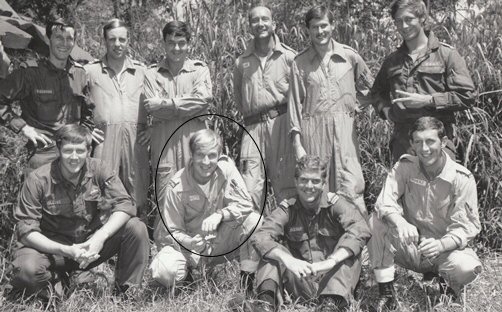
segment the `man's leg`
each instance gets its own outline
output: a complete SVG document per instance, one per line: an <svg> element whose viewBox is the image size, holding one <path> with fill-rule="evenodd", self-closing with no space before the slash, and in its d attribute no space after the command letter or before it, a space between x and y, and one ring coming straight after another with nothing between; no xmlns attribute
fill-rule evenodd
<svg viewBox="0 0 502 312"><path fill-rule="evenodd" d="M438 269L439 275L445 279L456 294L459 294L463 287L464 286L472 282L482 271L482 265L476 253L471 248L466 248L462 250L456 250L442 255L435 261L438 265Z"/></svg>
<svg viewBox="0 0 502 312"><path fill-rule="evenodd" d="M170 246L166 246L159 251L157 255L153 258L150 268L154 280L168 288L174 286L185 279L188 273L188 264L187 255L176 250Z"/></svg>

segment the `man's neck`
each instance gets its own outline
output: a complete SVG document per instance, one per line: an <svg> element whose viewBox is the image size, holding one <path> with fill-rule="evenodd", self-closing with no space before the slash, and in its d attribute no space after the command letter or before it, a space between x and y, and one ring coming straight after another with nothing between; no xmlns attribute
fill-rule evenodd
<svg viewBox="0 0 502 312"><path fill-rule="evenodd" d="M125 63L126 57L125 57L118 59L113 58L106 56L107 65L118 75L119 74L123 71Z"/></svg>
<svg viewBox="0 0 502 312"><path fill-rule="evenodd" d="M55 58L54 56L50 55L49 57L49 61L57 68L61 69L65 69L68 61L68 59L64 60L60 60Z"/></svg>
<svg viewBox="0 0 502 312"><path fill-rule="evenodd" d="M423 30L422 30L419 35L415 38L411 40L407 41L405 41L405 43L410 53L412 53L423 49L427 47L428 43L428 38Z"/></svg>
<svg viewBox="0 0 502 312"><path fill-rule="evenodd" d="M425 168L424 168L429 180L432 180L436 178L442 171L446 163L446 159L447 155L446 157L443 151L441 154L441 158L433 165L429 167Z"/></svg>
<svg viewBox="0 0 502 312"><path fill-rule="evenodd" d="M75 174L70 173L64 170L60 166L60 171L63 178L65 180L69 182L74 186L78 186L77 185L80 179L81 173L82 175L82 170Z"/></svg>
<svg viewBox="0 0 502 312"><path fill-rule="evenodd" d="M263 38L255 38L254 40L255 52L257 56L262 57L268 56L273 53L272 52L275 47L276 44L274 36L269 36L271 37Z"/></svg>
<svg viewBox="0 0 502 312"><path fill-rule="evenodd" d="M309 215L314 215L318 213L320 208L320 198L314 202L306 202L301 199L301 197L299 197L299 199L302 205L306 210Z"/></svg>
<svg viewBox="0 0 502 312"><path fill-rule="evenodd" d="M168 67L168 68L172 75L177 75L182 68L183 68L184 62L173 62L168 59L166 59L166 63Z"/></svg>
<svg viewBox="0 0 502 312"><path fill-rule="evenodd" d="M329 59L328 57L330 50L331 52L331 47L332 43L331 40L327 43L329 44L321 45L315 45L313 46L323 63L324 64L326 64Z"/></svg>

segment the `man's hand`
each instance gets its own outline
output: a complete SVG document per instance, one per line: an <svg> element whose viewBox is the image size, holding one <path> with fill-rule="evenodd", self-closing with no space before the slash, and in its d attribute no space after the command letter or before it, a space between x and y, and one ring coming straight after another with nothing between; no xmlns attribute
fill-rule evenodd
<svg viewBox="0 0 502 312"><path fill-rule="evenodd" d="M108 235L98 229L90 239L83 243L74 245L86 251L82 254L81 254L78 260L80 269L84 269L91 263L99 258L99 254L103 247L104 243L108 237Z"/></svg>
<svg viewBox="0 0 502 312"><path fill-rule="evenodd" d="M170 100L166 100L162 98L158 97L151 97L153 98L149 98L144 101L144 106L146 110L150 113L158 110L163 107L168 108L172 107L172 103L171 105L169 104L173 102Z"/></svg>
<svg viewBox="0 0 502 312"><path fill-rule="evenodd" d="M308 276L317 274L311 263L292 257L291 257L284 261L283 262L283 263L288 270L293 273L296 277L300 279L305 277Z"/></svg>
<svg viewBox="0 0 502 312"><path fill-rule="evenodd" d="M421 241L418 247L418 251L426 258L430 259L434 258L438 256L442 253L444 252L443 247L443 246L440 241L433 238L428 238Z"/></svg>
<svg viewBox="0 0 502 312"><path fill-rule="evenodd" d="M95 127L92 133L92 137L94 142L99 145L100 144L104 141L104 132L101 130Z"/></svg>
<svg viewBox="0 0 502 312"><path fill-rule="evenodd" d="M64 257L69 258L73 260L78 261L78 259L85 251L85 250L76 245L62 245L61 249L61 253Z"/></svg>
<svg viewBox="0 0 502 312"><path fill-rule="evenodd" d="M299 145L295 147L295 149L296 159L298 160L300 159L307 154L303 146L304 145L299 144Z"/></svg>
<svg viewBox="0 0 502 312"><path fill-rule="evenodd" d="M399 241L404 244L418 244L419 236L417 228L413 225L407 222L402 216L394 215L389 215L396 219L391 220L391 223L394 225L397 232Z"/></svg>
<svg viewBox="0 0 502 312"><path fill-rule="evenodd" d="M402 109L422 108L423 107L432 105L432 96L427 94L411 93L399 90L395 90L401 97L393 99L391 103L396 104Z"/></svg>
<svg viewBox="0 0 502 312"><path fill-rule="evenodd" d="M151 139L152 129L151 127L148 127L144 129L138 131L137 140L138 143L144 146L146 146L150 143Z"/></svg>
<svg viewBox="0 0 502 312"><path fill-rule="evenodd" d="M34 146L38 146L37 140L38 141L40 141L44 146L42 147L44 147L53 142L47 136L43 134L38 132L35 128L28 125L25 125L21 130L22 135L24 136L34 144Z"/></svg>
<svg viewBox="0 0 502 312"><path fill-rule="evenodd" d="M313 275L321 274L331 270L334 267L338 264L337 260L333 259L334 258L330 258L323 261L316 262L312 264L312 268L314 272Z"/></svg>
<svg viewBox="0 0 502 312"><path fill-rule="evenodd" d="M199 253L203 252L206 246L206 243L202 236L199 234L195 235L197 236L192 237L190 249L198 253Z"/></svg>
<svg viewBox="0 0 502 312"><path fill-rule="evenodd" d="M210 233L216 231L218 226L221 222L223 217L222 213L213 213L213 214L203 220L201 228L202 231L206 233Z"/></svg>

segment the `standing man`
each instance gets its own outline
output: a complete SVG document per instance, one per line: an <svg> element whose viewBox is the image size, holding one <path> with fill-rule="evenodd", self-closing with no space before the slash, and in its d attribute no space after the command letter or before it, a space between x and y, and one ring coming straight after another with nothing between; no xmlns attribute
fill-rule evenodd
<svg viewBox="0 0 502 312"><path fill-rule="evenodd" d="M33 152L28 164L27 172L52 161L58 157L58 150L53 138L55 132L65 124L78 122L92 131L94 126L93 121L93 106L86 97L87 87L84 68L69 57L74 46L76 33L73 24L60 20L47 23L46 32L49 42L50 54L48 59L30 60L22 64L20 69L16 70L0 83L0 123L17 133L21 134L28 139L28 148ZM19 99L22 113L20 117L13 111L11 104Z"/></svg>
<svg viewBox="0 0 502 312"><path fill-rule="evenodd" d="M242 178L231 159L222 154L222 139L212 130L204 129L196 132L192 135L189 142L191 157L189 164L174 175L166 189L165 202L160 204L163 222L157 224L154 236L159 252L152 261L151 267L153 278L168 287L188 278L189 270L203 264L212 266L239 257L241 268L241 277L247 290L252 292L252 283L258 263L258 257L248 241L252 231L257 227L260 215L253 211L253 205ZM171 235L175 239L176 243L172 240Z"/></svg>
<svg viewBox="0 0 502 312"><path fill-rule="evenodd" d="M452 141L455 135L455 119L454 112L469 108L474 102L474 86L464 60L453 47L438 41L433 32L426 30L427 14L426 6L422 0L400 0L394 2L391 8L391 15L404 42L399 48L385 59L373 85L372 92L376 100L374 106L382 118L394 122L394 128L390 144L392 155L393 163L397 162L401 155L412 152L407 133L412 125L420 116L433 116L443 121L448 139L445 149L454 160L456 149Z"/></svg>
<svg viewBox="0 0 502 312"><path fill-rule="evenodd" d="M160 63L148 69L144 85L144 107L153 118L153 123L151 131L151 163L154 174L156 171L156 194L158 202L161 206L164 201L165 190L172 175L185 166L190 157L188 142L191 134L206 127L204 118L195 118L178 129L184 122L191 118L208 112L209 103L212 98L212 89L209 70L205 63L201 61L187 59L191 37L189 25L180 21L173 21L166 24L162 32L164 41L165 57Z"/></svg>
<svg viewBox="0 0 502 312"><path fill-rule="evenodd" d="M101 161L90 157L92 138L89 130L81 125L71 124L64 126L57 131L55 139L60 156L54 161L35 170L28 175L21 191L20 204L14 211L14 216L17 221L16 230L19 244L14 256L14 275L11 281L14 291L23 292L27 295L38 292L67 273L80 269L89 270L118 253L117 267L115 279L117 291L122 292L131 286L137 286L141 284L149 253L149 242L146 227L136 216L136 209L118 177ZM106 211L112 211L107 221L103 224L100 217Z"/></svg>
<svg viewBox="0 0 502 312"><path fill-rule="evenodd" d="M10 60L7 54L5 53L3 45L0 39L0 80L5 78L9 73Z"/></svg>
<svg viewBox="0 0 502 312"><path fill-rule="evenodd" d="M112 19L103 26L103 34L107 50L106 55L100 60L85 66L89 87L90 98L96 106L94 113L95 126L104 137L104 141L95 147L93 156L106 162L119 176L127 191L134 201L140 214L145 213L149 183L149 163L147 146L137 141L138 134L146 130L146 112L140 101L146 69L143 64L128 57L129 31L124 22L118 19Z"/></svg>
<svg viewBox="0 0 502 312"><path fill-rule="evenodd" d="M327 164L318 157L305 155L298 161L295 171L296 196L282 202L265 220L263 225L252 238L252 243L263 257L257 272L257 288L258 298L268 304L275 312L283 300L283 290L287 290L290 295L302 300L319 300L320 306L316 311L338 311L347 310L361 272L360 253L370 236L369 229L365 220L353 203L334 193L328 193L324 190L327 173Z"/></svg>
<svg viewBox="0 0 502 312"><path fill-rule="evenodd" d="M364 61L355 50L332 39L333 27L333 14L325 6L315 6L307 12L305 20L311 40L311 46L297 56L292 64L292 81L290 85L290 94L288 112L290 119L290 130L297 159L308 153L329 159L328 184L329 190L342 194L353 200L363 215L368 215L363 198L364 182L359 156L359 145L355 125L355 114L359 109L359 101L367 102L364 96L368 92L372 82L372 77Z"/></svg>
<svg viewBox="0 0 502 312"><path fill-rule="evenodd" d="M410 144L417 156L406 154L401 157L389 174L375 206L375 211L369 220L372 233L372 237L368 245L368 249L376 280L379 284L380 298L377 311L394 310L397 306L393 283L395 262L405 268L422 273L427 277L439 274L440 288L443 293L455 295L461 291L463 286L471 282L482 270L481 264L475 252L466 246L480 231L481 227L479 219L476 185L473 175L469 170L453 161L444 150L448 140L442 122L433 117L421 117L410 127ZM450 288L445 286L446 281Z"/></svg>
<svg viewBox="0 0 502 312"><path fill-rule="evenodd" d="M286 157L291 154L290 143L287 139L287 96L289 85L290 67L296 53L294 50L280 42L278 36L274 34L276 25L269 7L257 6L250 10L248 15L251 31L254 38L248 42L246 51L237 59L234 71L234 94L237 107L243 115L244 124L249 134L243 133L240 156L241 164L241 173L253 200L255 210L260 211L264 204L266 178L261 156L264 158L267 175L270 179L277 195L286 188L292 179L287 179L287 172L292 172L284 166L288 163L292 165L293 161L286 161Z"/></svg>

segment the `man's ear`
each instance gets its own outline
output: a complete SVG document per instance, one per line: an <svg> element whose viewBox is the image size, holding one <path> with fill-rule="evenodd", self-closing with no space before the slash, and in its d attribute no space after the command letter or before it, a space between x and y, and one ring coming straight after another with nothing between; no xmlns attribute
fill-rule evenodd
<svg viewBox="0 0 502 312"><path fill-rule="evenodd" d="M446 135L442 137L441 140L441 147L444 148L446 147L448 139L448 138Z"/></svg>

